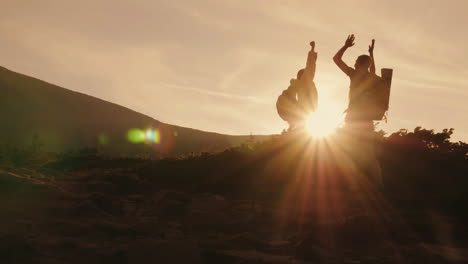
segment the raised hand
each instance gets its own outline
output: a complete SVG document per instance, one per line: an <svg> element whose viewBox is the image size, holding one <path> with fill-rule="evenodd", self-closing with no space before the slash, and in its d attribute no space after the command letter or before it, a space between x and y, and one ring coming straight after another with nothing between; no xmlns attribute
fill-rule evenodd
<svg viewBox="0 0 468 264"><path fill-rule="evenodd" d="M351 36L350 34L345 42L345 46L344 44L345 47L350 47L354 46L355 43L354 42L355 39L354 34L351 34Z"/></svg>
<svg viewBox="0 0 468 264"><path fill-rule="evenodd" d="M373 44L369 45L369 50L368 50L371 57L373 57L374 46L375 44L375 39L372 39L372 43Z"/></svg>
<svg viewBox="0 0 468 264"><path fill-rule="evenodd" d="M314 51L315 47L315 41L311 41L310 43L311 49L311 51Z"/></svg>
<svg viewBox="0 0 468 264"><path fill-rule="evenodd" d="M304 71L303 78L300 79L303 80L308 83L313 82L315 76L315 72L317 56L317 52L315 52L315 42L313 41L311 42L310 43L311 48L308 54L306 64Z"/></svg>
<svg viewBox="0 0 468 264"><path fill-rule="evenodd" d="M307 64L311 63L315 63L317 59L317 52L315 52L315 41L311 41L313 42L310 42L311 49L308 54L307 63Z"/></svg>

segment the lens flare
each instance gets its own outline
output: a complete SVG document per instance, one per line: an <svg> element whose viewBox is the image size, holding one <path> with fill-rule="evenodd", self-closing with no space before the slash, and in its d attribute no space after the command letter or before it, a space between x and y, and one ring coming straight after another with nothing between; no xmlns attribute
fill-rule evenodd
<svg viewBox="0 0 468 264"><path fill-rule="evenodd" d="M110 140L107 134L103 133L102 133L98 136L98 140L101 145L105 145L109 144Z"/></svg>
<svg viewBox="0 0 468 264"><path fill-rule="evenodd" d="M159 131L155 129L148 129L144 130L136 128L132 128L134 129L130 129L127 133L127 138L129 142L136 144L142 143L153 144L159 144L161 139Z"/></svg>
<svg viewBox="0 0 468 264"><path fill-rule="evenodd" d="M146 140L152 143L156 143L156 144L160 143L160 134L158 130L147 129L146 134Z"/></svg>
<svg viewBox="0 0 468 264"><path fill-rule="evenodd" d="M145 133L143 130L136 128L132 128L134 129L130 129L127 133L127 139L132 143L136 144L144 142L145 138Z"/></svg>

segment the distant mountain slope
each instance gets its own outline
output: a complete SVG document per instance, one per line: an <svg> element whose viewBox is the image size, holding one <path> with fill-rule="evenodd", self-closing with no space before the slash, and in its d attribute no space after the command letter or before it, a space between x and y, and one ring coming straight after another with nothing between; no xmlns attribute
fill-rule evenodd
<svg viewBox="0 0 468 264"><path fill-rule="evenodd" d="M233 136L207 132L166 124L149 117L126 108L97 98L76 92L27 76L0 67L0 119L2 125L0 131L0 144L30 144L33 135L37 134L44 145L45 150L58 152L87 147L94 147L106 153L115 154L159 154L170 156L192 152L209 151L220 151L224 149L244 142L250 136ZM149 129L157 130L161 138L158 144L130 143L127 137L128 131L135 128L144 130Z"/></svg>

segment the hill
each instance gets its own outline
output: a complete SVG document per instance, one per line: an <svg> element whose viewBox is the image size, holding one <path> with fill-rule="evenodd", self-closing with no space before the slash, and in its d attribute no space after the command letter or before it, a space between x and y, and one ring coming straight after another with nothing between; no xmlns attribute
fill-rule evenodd
<svg viewBox="0 0 468 264"><path fill-rule="evenodd" d="M0 118L3 124L0 133L0 144L22 145L30 144L35 134L44 145L46 151L60 152L87 147L96 148L105 153L114 154L146 154L154 156L174 156L186 153L206 151L220 151L230 147L239 145L251 136L233 136L207 132L163 123L159 121L121 106L90 96L76 92L30 77L0 67Z"/></svg>
<svg viewBox="0 0 468 264"><path fill-rule="evenodd" d="M468 144L449 142L452 129L439 132L417 128L412 133L404 129L385 138L378 134L379 157L384 173L384 188L368 185L362 180L357 188L348 185L359 175L346 163L354 157L352 150L344 156L340 149L347 141L341 132L326 141L292 134L281 135L265 142L247 144L218 153L207 153L176 158L152 159L113 157L85 152L73 152L57 156L38 152L14 163L5 159L9 154L4 150L0 155L0 206L3 215L0 219L0 252L4 263L286 263L466 263L468 259L468 234L466 205L468 201Z"/></svg>

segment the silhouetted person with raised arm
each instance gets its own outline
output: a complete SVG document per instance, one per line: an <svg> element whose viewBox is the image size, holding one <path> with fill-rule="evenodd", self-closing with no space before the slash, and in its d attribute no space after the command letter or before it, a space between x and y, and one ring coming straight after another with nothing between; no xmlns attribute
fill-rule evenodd
<svg viewBox="0 0 468 264"><path fill-rule="evenodd" d="M310 42L311 50L309 51L306 63L306 67L302 70L298 71L304 73L297 77L301 83L297 92L298 94L298 102L304 112L306 118L310 115L317 110L318 98L318 93L314 81L316 69L317 52L315 52L315 42Z"/></svg>
<svg viewBox="0 0 468 264"><path fill-rule="evenodd" d="M305 68L298 71L296 79L291 79L289 87L285 90L282 93L278 98L276 106L280 117L289 124L289 130L291 130L302 126L305 121L312 113L316 111L317 107L318 93L314 81L316 67L317 53L315 50L315 42L310 42L311 50L309 51Z"/></svg>
<svg viewBox="0 0 468 264"><path fill-rule="evenodd" d="M373 53L375 40L369 47L369 55L359 55L354 64L354 68L348 66L341 58L346 50L354 45L355 35L349 35L345 42L344 46L337 52L333 59L337 66L350 78L349 99L348 108L346 111L346 127L350 137L349 143L352 147L353 152L358 167L363 168L365 174L369 176L371 180L381 185L382 181L380 165L376 158L374 144L374 126L372 118L366 115L365 102L365 95L368 89L373 89L373 85L375 78L375 65Z"/></svg>

